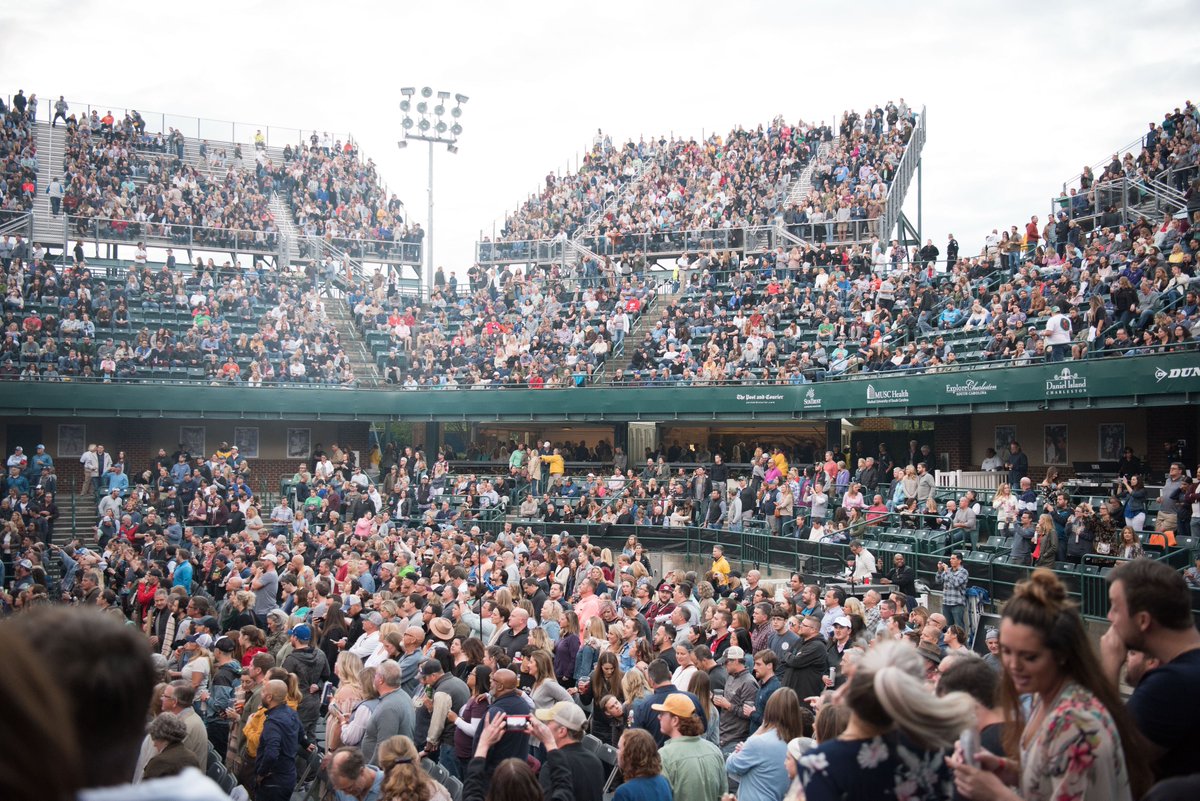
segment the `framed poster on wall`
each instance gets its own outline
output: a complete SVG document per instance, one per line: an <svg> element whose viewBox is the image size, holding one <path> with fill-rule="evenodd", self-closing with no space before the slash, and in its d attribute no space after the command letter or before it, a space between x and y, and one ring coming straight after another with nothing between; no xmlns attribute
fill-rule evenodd
<svg viewBox="0 0 1200 801"><path fill-rule="evenodd" d="M994 441L994 448L996 452L1003 460L1009 452L1009 447L1010 443L1016 440L1016 427L1009 425L995 426Z"/></svg>
<svg viewBox="0 0 1200 801"><path fill-rule="evenodd" d="M205 446L206 426L181 426L179 430L179 442L184 450L191 454L193 458L206 456Z"/></svg>
<svg viewBox="0 0 1200 801"><path fill-rule="evenodd" d="M1044 425L1044 457L1043 464L1048 465L1068 465L1068 428L1067 424Z"/></svg>
<svg viewBox="0 0 1200 801"><path fill-rule="evenodd" d="M1098 459L1102 461L1118 461L1122 458L1125 447L1125 423L1110 423L1108 424L1100 424L1098 428Z"/></svg>
<svg viewBox="0 0 1200 801"><path fill-rule="evenodd" d="M59 424L58 430L57 457L62 458L79 458L86 448L86 426L78 424Z"/></svg>
<svg viewBox="0 0 1200 801"><path fill-rule="evenodd" d="M311 428L287 428L286 457L290 459L308 459L311 454Z"/></svg>
<svg viewBox="0 0 1200 801"><path fill-rule="evenodd" d="M241 456L248 459L254 459L259 458L259 427L235 427L234 432L234 443L238 448Z"/></svg>

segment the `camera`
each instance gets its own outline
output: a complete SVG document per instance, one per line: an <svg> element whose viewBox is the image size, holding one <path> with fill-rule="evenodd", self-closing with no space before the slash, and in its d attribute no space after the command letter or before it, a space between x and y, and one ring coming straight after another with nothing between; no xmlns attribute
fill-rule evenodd
<svg viewBox="0 0 1200 801"><path fill-rule="evenodd" d="M506 730L510 732L525 732L529 727L529 719L527 715L512 715L507 717L505 722Z"/></svg>

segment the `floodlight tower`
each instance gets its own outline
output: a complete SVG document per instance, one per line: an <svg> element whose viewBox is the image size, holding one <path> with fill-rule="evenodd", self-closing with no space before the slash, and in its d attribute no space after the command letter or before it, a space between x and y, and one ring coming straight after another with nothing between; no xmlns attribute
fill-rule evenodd
<svg viewBox="0 0 1200 801"><path fill-rule="evenodd" d="M413 105L413 97L419 91L412 87L401 88L403 99L399 105L404 117L402 121L403 139L397 142L399 148L406 148L410 140L424 141L429 144L428 179L428 212L425 236L427 247L425 265L425 279L427 291L432 291L434 274L433 185L434 144L445 144L450 153L458 153L457 141L463 130L460 120L463 112L462 106L468 101L468 97L460 93L438 91L436 104L430 107L431 99L435 93L431 87L426 86L419 89L420 97ZM447 102L453 96L456 105L448 109ZM444 118L448 114L452 121L448 123Z"/></svg>

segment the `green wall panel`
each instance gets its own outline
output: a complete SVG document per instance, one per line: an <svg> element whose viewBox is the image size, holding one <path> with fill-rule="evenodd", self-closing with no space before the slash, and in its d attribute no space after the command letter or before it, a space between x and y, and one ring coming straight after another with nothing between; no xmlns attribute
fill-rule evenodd
<svg viewBox="0 0 1200 801"><path fill-rule="evenodd" d="M868 377L795 386L587 388L528 390L364 390L210 387L193 384L152 384L6 383L0 386L0 411L8 415L72 415L91 416L277 419L518 420L571 420L594 419L635 420L710 419L824 419L833 417L894 416L1051 407L1119 406L1140 403L1183 403L1200 390L1200 353L1186 352L1161 355L914 375Z"/></svg>

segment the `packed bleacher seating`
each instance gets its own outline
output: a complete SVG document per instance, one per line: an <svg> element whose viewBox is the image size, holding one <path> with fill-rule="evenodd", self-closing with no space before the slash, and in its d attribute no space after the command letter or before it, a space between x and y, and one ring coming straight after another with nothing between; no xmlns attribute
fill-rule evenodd
<svg viewBox="0 0 1200 801"><path fill-rule="evenodd" d="M832 242L870 240L872 233L870 222L882 217L889 187L911 136L917 114L901 98L899 104L889 102L861 115L854 111L843 113L836 142L814 165L810 192L784 214L784 221L794 235L806 240Z"/></svg>
<svg viewBox="0 0 1200 801"><path fill-rule="evenodd" d="M667 144L663 141L649 140L629 141L618 147L614 147L611 137L598 132L590 151L585 154L578 169L564 176L549 172L545 178L545 186L530 198L515 212L507 216L496 242L552 239L562 233L571 236L592 217L602 211L610 201L641 174L648 162L655 160L660 149Z"/></svg>
<svg viewBox="0 0 1200 801"><path fill-rule="evenodd" d="M348 296L357 324L381 363L386 383L407 388L541 386L583 386L593 381L632 324L656 296L656 287L641 278L603 286L600 281L563 280L556 269L526 273L505 269L484 271L476 266L468 276L468 293L435 290L428 303L388 297L382 286L353 288Z"/></svg>
<svg viewBox="0 0 1200 801"><path fill-rule="evenodd" d="M324 238L356 257L400 257L418 260L424 235L419 223L407 224L403 205L396 195L387 196L380 182L373 159L363 160L355 142L348 138L344 144L339 140L331 140L328 134L321 141L314 130L309 142L284 147L281 164L266 163L264 169L288 199L295 216L297 226L306 237Z"/></svg>
<svg viewBox="0 0 1200 801"><path fill-rule="evenodd" d="M824 129L800 123L793 126L777 118L768 126L749 131L737 128L724 137L714 134L702 143L692 139L659 142L660 155L617 207L606 211L595 227L595 233L582 238L590 249L600 254L662 249L656 243L679 231L715 231L771 223L778 205L781 179L798 175L808 162L817 143L828 134ZM652 235L646 248L640 234Z"/></svg>
<svg viewBox="0 0 1200 801"><path fill-rule="evenodd" d="M68 117L66 148L63 160L63 210L74 219L72 233L86 237L94 232L103 237L135 241L151 239L221 248L232 248L235 243L268 251L277 248L278 231L268 206L269 193L252 172L243 168L239 154L227 169L206 174L183 162L183 135L175 130L165 139L160 135L146 135L144 122L131 111L118 121L109 113L102 117L96 111L79 121Z"/></svg>
<svg viewBox="0 0 1200 801"><path fill-rule="evenodd" d="M914 113L902 102L843 116L836 138L820 127L782 123L698 142L677 140L614 146L601 137L579 173L548 182L543 205L522 207L519 226L596 217L604 256L530 271L474 265L461 284L441 275L431 299L417 303L378 283L353 289L349 305L387 384L408 387L580 386L596 383L800 383L862 373L942 370L983 362L1018 365L1056 359L1135 354L1190 347L1200 321L1194 261L1200 233L1187 218L1084 227L1069 215L992 230L974 256L962 257L952 236L945 247L842 242L837 220L785 217L787 224L806 225L807 244L761 252L712 244L683 254L670 274L630 256L609 232L646 230L635 206L694 228L717 219L747 221L768 209L777 177L802 167L824 140L830 144L814 167L812 207L881 198L910 133ZM11 272L6 289L6 375L42 376L53 361L50 377L134 378L142 367L211 380L283 381L347 385L354 379L338 342L308 343L299 366L274 356L255 359L274 298L261 297L274 280L259 267L243 278L201 265L191 276L131 273L80 295L74 270L55 274L26 243L5 240L0 253ZM399 236L419 245L419 232L406 231L399 199L385 197L374 166L352 144L328 137L285 149L278 167L265 148L256 150L253 170L243 167L242 153L206 155L219 180L181 162L182 134L149 134L136 111L118 121L94 114L78 122L69 117L65 208L99 216L123 235L167 238L191 222L217 245L237 226L262 224L263 245L274 242L265 195L278 188L290 197L306 234L371 247ZM144 349L183 354L180 359L112 359L109 370L71 350L81 329L102 340L130 331L145 312L161 316L146 327ZM1185 163L1196 128L1195 106L1153 129L1141 155L1120 170ZM236 321L227 345L206 348L192 321L202 307L222 309L222 319ZM649 306L653 324L635 343L623 340ZM153 331L176 327L165 349ZM22 118L16 111L5 118L16 137ZM284 290L298 304L303 289Z"/></svg>
<svg viewBox="0 0 1200 801"><path fill-rule="evenodd" d="M97 380L107 382L167 379L201 381L211 384L355 386L355 379L334 327L327 320L323 302L312 287L271 271L260 262L254 271L241 272L227 263L218 268L211 259L186 273L171 262L156 270L131 264L120 277L99 277L82 261L59 270L36 254L22 266L19 259L8 259L8 291L4 303L4 341L0 349L0 377L28 381Z"/></svg>
<svg viewBox="0 0 1200 801"><path fill-rule="evenodd" d="M0 99L0 213L26 211L32 208L37 189L39 161L31 125L36 116L36 96L27 99L21 89L12 99L11 109Z"/></svg>
<svg viewBox="0 0 1200 801"><path fill-rule="evenodd" d="M615 149L610 139L599 134L578 171L565 176L547 175L544 189L510 216L488 252L507 257L520 255L516 245L502 244L577 236L590 250L603 255L645 250L643 235L654 235L656 244L679 238L680 231L708 231L768 223L776 211L781 182L786 176L794 177L802 171L821 140L831 135L829 129L800 122L794 125L777 117L769 126L748 130L738 127L725 136L714 133L702 142L682 138L630 141Z"/></svg>

